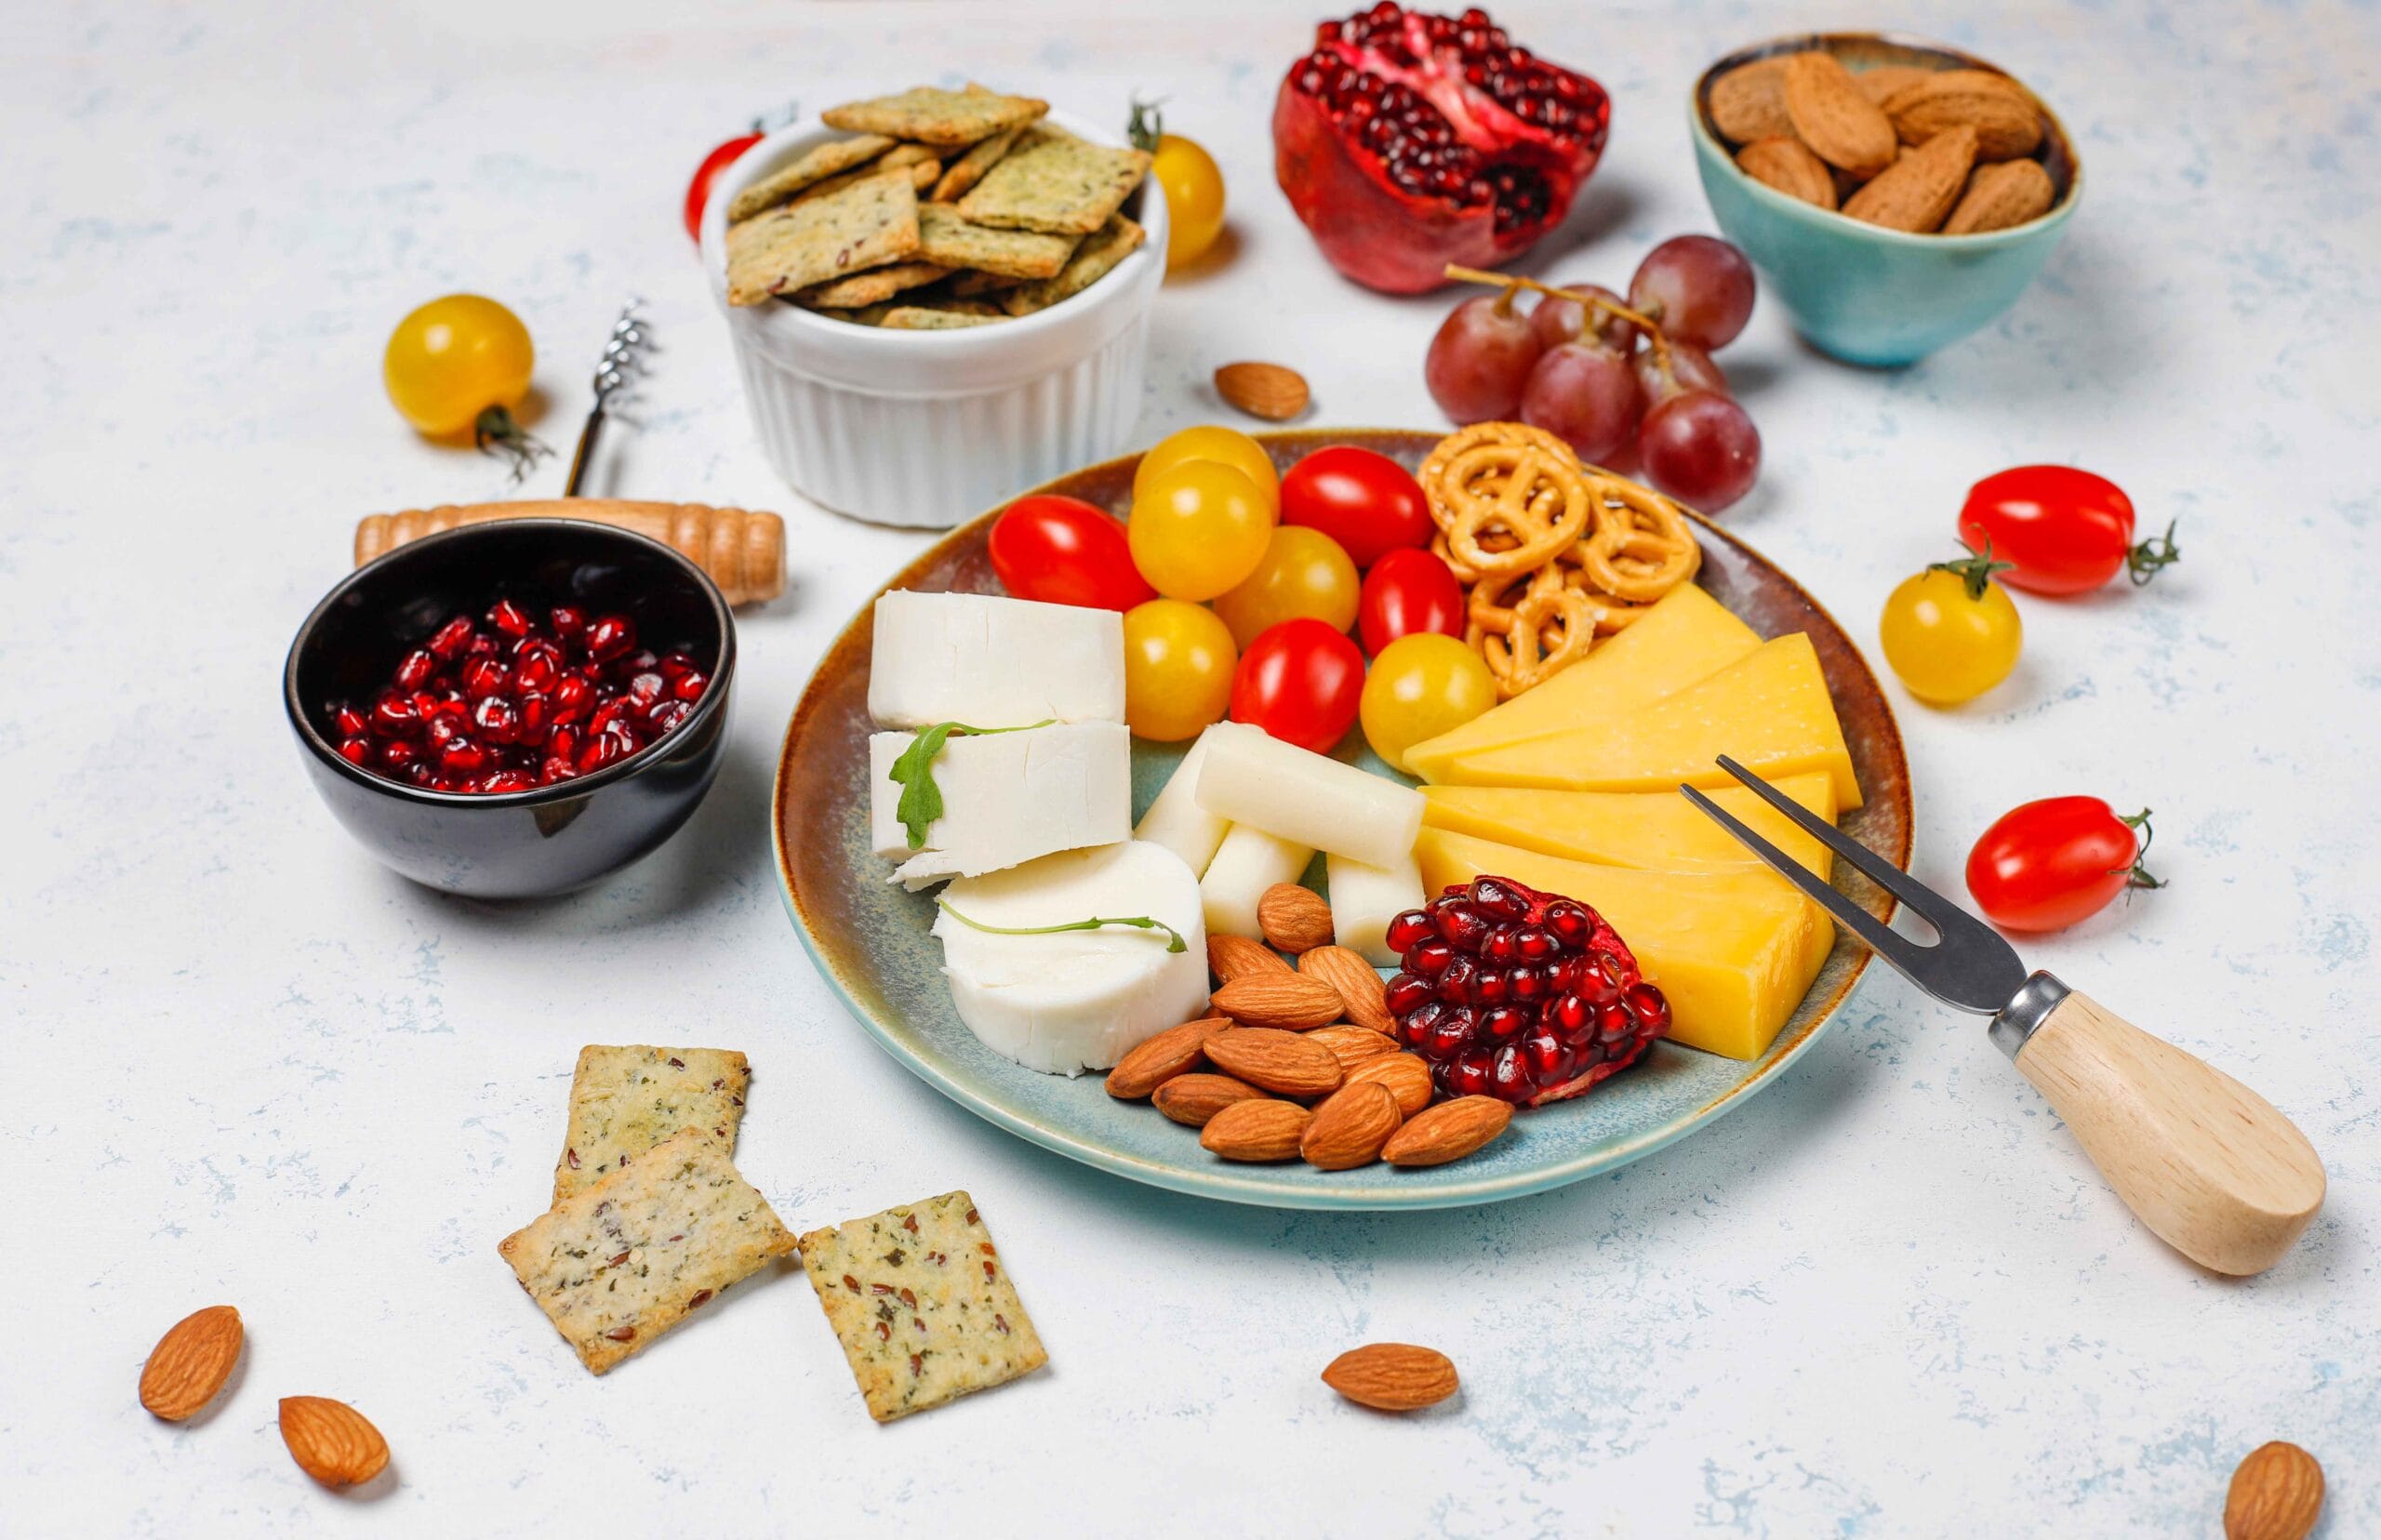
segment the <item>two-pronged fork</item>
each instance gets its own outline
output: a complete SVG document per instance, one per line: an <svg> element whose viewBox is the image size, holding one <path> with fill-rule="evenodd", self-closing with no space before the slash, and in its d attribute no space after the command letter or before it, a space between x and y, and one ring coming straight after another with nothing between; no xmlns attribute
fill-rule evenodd
<svg viewBox="0 0 2381 1540"><path fill-rule="evenodd" d="M2217 1272L2249 1276L2279 1261L2321 1206L2326 1187L2322 1163L2302 1133L2263 1097L2195 1056L2129 1024L2046 972L2029 972L2008 942L1985 923L1814 815L1729 758L1720 758L1719 766L1895 896L1936 933L1930 944L1895 932L1689 786L1683 794L1911 981L1947 1004L1991 1017L1989 1034L2064 1120L2114 1190L2151 1230L2191 1259Z"/></svg>

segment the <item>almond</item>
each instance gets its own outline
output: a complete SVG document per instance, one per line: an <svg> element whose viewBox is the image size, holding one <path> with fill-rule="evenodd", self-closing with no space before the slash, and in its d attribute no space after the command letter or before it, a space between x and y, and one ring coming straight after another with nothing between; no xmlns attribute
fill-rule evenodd
<svg viewBox="0 0 2381 1540"><path fill-rule="evenodd" d="M2313 1529L2321 1513L2325 1487L2321 1465L2304 1449L2285 1441L2269 1441L2251 1453L2238 1467L2231 1480L2224 1511L2225 1540L2303 1540Z"/></svg>
<svg viewBox="0 0 2381 1540"><path fill-rule="evenodd" d="M1882 106L1902 141L1921 145L1948 129L1965 126L1976 131L1978 159L1997 162L2030 154L2042 142L2042 111L2025 86L2007 76L1978 69L1935 72L1895 91Z"/></svg>
<svg viewBox="0 0 2381 1540"><path fill-rule="evenodd" d="M1307 381L1296 371L1275 363L1241 362L1225 365L1215 371L1214 383L1217 394L1229 405L1248 415L1270 421L1284 421L1296 418L1307 408L1310 398Z"/></svg>
<svg viewBox="0 0 2381 1540"><path fill-rule="evenodd" d="M1212 995L1212 1009L1246 1027L1305 1030L1339 1020L1344 1004L1336 989L1322 982L1285 969L1281 972L1245 976L1224 983Z"/></svg>
<svg viewBox="0 0 2381 1540"><path fill-rule="evenodd" d="M1233 1026L1230 1019L1219 1016L1200 1018L1160 1032L1130 1050L1106 1078L1106 1089L1112 1097L1130 1100L1149 1096L1162 1082L1190 1070L1202 1061L1204 1041Z"/></svg>
<svg viewBox="0 0 2381 1540"><path fill-rule="evenodd" d="M1924 67L1903 65L1879 65L1853 73L1855 84L1869 99L1881 106L1895 92L1935 73Z"/></svg>
<svg viewBox="0 0 2381 1540"><path fill-rule="evenodd" d="M1970 177L1968 187L1939 231L1948 235L1979 233L2025 224L2047 212L2055 199L2055 190L2046 170L2040 164L2026 158L1979 166Z"/></svg>
<svg viewBox="0 0 2381 1540"><path fill-rule="evenodd" d="M1495 1097L1475 1095L1460 1097L1427 1109L1407 1121L1381 1149L1382 1158L1398 1166L1414 1167L1443 1164L1474 1152L1498 1136L1510 1122L1511 1108Z"/></svg>
<svg viewBox="0 0 2381 1540"><path fill-rule="evenodd" d="M1205 1056L1227 1074L1280 1095L1297 1097L1320 1096L1338 1088L1344 1076L1338 1060L1326 1046L1311 1042L1296 1032L1268 1029L1236 1029L1207 1039L1203 1046Z"/></svg>
<svg viewBox="0 0 2381 1540"><path fill-rule="evenodd" d="M1154 1108L1169 1120L1191 1127L1203 1127L1226 1107L1244 1101L1265 1098L1265 1093L1245 1082L1222 1074L1196 1072L1176 1076L1157 1087L1151 1097Z"/></svg>
<svg viewBox="0 0 2381 1540"><path fill-rule="evenodd" d="M222 1305L202 1308L180 1321L163 1335L148 1358L140 1379L139 1393L141 1405L161 1420L182 1422L199 1412L222 1390L238 1361L244 1342L244 1324L236 1308Z"/></svg>
<svg viewBox="0 0 2381 1540"><path fill-rule="evenodd" d="M1317 1106L1300 1138L1299 1152L1309 1163L1322 1170L1345 1170L1372 1162L1403 1120L1394 1095L1384 1086L1368 1082L1346 1085Z"/></svg>
<svg viewBox="0 0 2381 1540"><path fill-rule="evenodd" d="M1386 1005L1385 986L1377 970L1360 954L1350 949L1334 945L1309 949L1298 960L1297 972L1329 985L1340 998L1348 1018L1362 1027L1384 1035L1395 1031L1395 1021Z"/></svg>
<svg viewBox="0 0 2381 1540"><path fill-rule="evenodd" d="M1843 205L1842 212L1850 218L1884 228L1914 233L1929 233L1939 228L1961 196L1975 160L1975 134L1962 126L1937 134L1865 185Z"/></svg>
<svg viewBox="0 0 2381 1540"><path fill-rule="evenodd" d="M1829 211L1837 207L1837 197L1830 168L1797 139L1774 136L1749 143L1736 155L1736 164L1749 177L1776 191Z"/></svg>
<svg viewBox="0 0 2381 1540"><path fill-rule="evenodd" d="M1228 983L1234 979L1255 974L1278 974L1291 971L1289 964L1259 942L1244 936L1211 934L1207 938L1207 954L1210 972L1219 983Z"/></svg>
<svg viewBox="0 0 2381 1540"><path fill-rule="evenodd" d="M1429 1105L1434 1090L1427 1063L1416 1055L1402 1053L1368 1059L1346 1071L1347 1083L1374 1082L1386 1086L1397 1100L1402 1114L1410 1119Z"/></svg>
<svg viewBox="0 0 2381 1540"><path fill-rule="evenodd" d="M1259 927L1266 941L1278 949L1296 954L1333 943L1333 922L1327 903L1312 891L1295 883L1276 883L1266 889L1258 899L1257 912Z"/></svg>
<svg viewBox="0 0 2381 1540"><path fill-rule="evenodd" d="M302 1396L281 1399L279 1405L279 1428L294 1461L313 1479L328 1487L343 1487L368 1481L379 1474L389 1462L390 1450L380 1432L358 1412L341 1401L326 1398Z"/></svg>
<svg viewBox="0 0 2381 1540"><path fill-rule="evenodd" d="M1377 1343L1352 1349L1335 1359L1322 1373L1323 1381L1345 1398L1376 1410L1403 1412L1431 1406L1454 1395L1460 1386L1456 1368L1445 1355L1430 1348L1401 1343Z"/></svg>
<svg viewBox="0 0 2381 1540"><path fill-rule="evenodd" d="M1271 1099L1244 1100L1221 1109L1205 1123L1200 1141L1203 1147L1222 1159L1242 1162L1284 1162L1298 1154L1301 1138L1311 1116L1306 1109L1291 1102Z"/></svg>
<svg viewBox="0 0 2381 1540"><path fill-rule="evenodd" d="M1783 78L1783 103L1794 135L1824 161L1864 179L1880 173L1893 163L1896 142L1895 125L1886 113L1859 91L1851 75L1832 54L1807 51L1788 58Z"/></svg>
<svg viewBox="0 0 2381 1540"><path fill-rule="evenodd" d="M1321 1044L1331 1052L1346 1071L1375 1057L1397 1054L1398 1044L1387 1035L1361 1027L1342 1024L1321 1029L1305 1035L1308 1041Z"/></svg>
<svg viewBox="0 0 2381 1540"><path fill-rule="evenodd" d="M1793 130L1786 113L1783 97L1785 57L1772 57L1741 65L1714 79L1708 91L1708 113L1713 126L1727 139L1738 143L1791 134Z"/></svg>

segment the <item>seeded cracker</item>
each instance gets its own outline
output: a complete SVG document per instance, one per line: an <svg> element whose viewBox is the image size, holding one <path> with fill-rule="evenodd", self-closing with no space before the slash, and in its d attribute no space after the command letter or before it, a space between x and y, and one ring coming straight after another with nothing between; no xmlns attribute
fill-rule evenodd
<svg viewBox="0 0 2381 1540"><path fill-rule="evenodd" d="M1015 146L956 206L964 219L980 225L1079 235L1097 231L1141 181L1152 159L1145 151L1099 147L1043 124L1029 128Z"/></svg>
<svg viewBox="0 0 2381 1540"><path fill-rule="evenodd" d="M944 170L930 192L929 201L939 203L952 202L974 187L993 166L1009 153L1023 131L1021 126L1004 131L977 144Z"/></svg>
<svg viewBox="0 0 2381 1540"><path fill-rule="evenodd" d="M1145 241L1145 231L1137 223L1120 214L1111 216L1099 231L1085 238L1058 274L1052 278L1030 283L1003 294L999 302L1010 316L1020 316L1040 310L1078 294L1111 272Z"/></svg>
<svg viewBox="0 0 2381 1540"><path fill-rule="evenodd" d="M944 287L953 299L977 298L1001 292L1033 281L1011 275L975 271L958 272Z"/></svg>
<svg viewBox="0 0 2381 1540"><path fill-rule="evenodd" d="M922 192L935 185L939 177L940 166L931 151L918 145L900 145L875 161L858 169L826 180L795 195L791 202L797 205L814 198L831 195L868 177L900 169L908 171L913 190Z"/></svg>
<svg viewBox="0 0 2381 1540"><path fill-rule="evenodd" d="M580 1049L571 1091L565 1148L555 1170L553 1199L558 1203L626 1165L683 1128L707 1128L728 1152L734 1150L750 1082L749 1061L741 1052L716 1049L590 1045Z"/></svg>
<svg viewBox="0 0 2381 1540"><path fill-rule="evenodd" d="M1003 321L1009 318L991 307L978 301L954 301L944 307L896 306L885 313L878 323L885 329L931 330L965 328Z"/></svg>
<svg viewBox="0 0 2381 1540"><path fill-rule="evenodd" d="M927 203L916 207L920 235L919 259L956 269L973 269L1027 279L1046 278L1058 274L1075 246L1072 237L1013 230L991 229L970 223L951 206Z"/></svg>
<svg viewBox="0 0 2381 1540"><path fill-rule="evenodd" d="M659 1144L626 1169L575 1195L500 1242L499 1250L527 1293L593 1374L600 1374L649 1345L705 1303L796 1245L761 1194L740 1177L719 1143L702 1129L686 1129Z"/></svg>
<svg viewBox="0 0 2381 1540"><path fill-rule="evenodd" d="M902 292L938 281L949 274L949 269L928 263L910 262L892 264L802 292L795 297L802 304L815 308L855 308L872 304Z"/></svg>
<svg viewBox="0 0 2381 1540"><path fill-rule="evenodd" d="M892 138L881 135L865 135L816 146L786 166L738 192L729 206L728 218L731 223L748 219L791 198L795 193L885 153L897 145Z"/></svg>
<svg viewBox="0 0 2381 1540"><path fill-rule="evenodd" d="M857 273L911 255L920 248L919 204L906 170L871 177L831 196L801 202L730 227L727 239L728 298L733 305L760 304L771 297Z"/></svg>
<svg viewBox="0 0 2381 1540"><path fill-rule="evenodd" d="M920 86L896 96L846 104L828 110L820 115L829 126L849 131L884 134L898 139L951 147L969 145L1041 117L1047 110L1047 102L979 91L957 92Z"/></svg>
<svg viewBox="0 0 2381 1540"><path fill-rule="evenodd" d="M833 1331L841 1342L871 1416L884 1423L1018 1377L1044 1365L1048 1359L968 1194L962 1190L802 1236L803 1262Z"/></svg>

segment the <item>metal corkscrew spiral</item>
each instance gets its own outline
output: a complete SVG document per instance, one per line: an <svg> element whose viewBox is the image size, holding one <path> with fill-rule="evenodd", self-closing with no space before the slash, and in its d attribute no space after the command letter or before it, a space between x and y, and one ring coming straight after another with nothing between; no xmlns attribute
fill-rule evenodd
<svg viewBox="0 0 2381 1540"><path fill-rule="evenodd" d="M565 497L578 497L601 427L615 398L624 402L633 398L632 388L646 367L648 354L655 351L648 324L637 313L640 301L632 297L625 302L602 351L592 382L595 400L576 446L564 492Z"/></svg>

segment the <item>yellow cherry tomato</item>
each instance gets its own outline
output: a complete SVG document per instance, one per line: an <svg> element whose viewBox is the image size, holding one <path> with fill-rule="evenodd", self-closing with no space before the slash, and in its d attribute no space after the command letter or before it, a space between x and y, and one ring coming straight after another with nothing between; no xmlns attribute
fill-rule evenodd
<svg viewBox="0 0 2381 1540"><path fill-rule="evenodd" d="M1415 632L1392 641L1373 661L1361 696L1360 719L1366 738L1377 754L1394 768L1404 770L1402 755L1410 747L1478 718L1496 704L1496 686L1489 669L1476 651L1458 639L1437 632Z"/></svg>
<svg viewBox="0 0 2381 1540"><path fill-rule="evenodd" d="M1176 741L1190 737L1224 717L1239 656L1232 636L1221 619L1204 606L1177 599L1158 598L1137 605L1124 615L1127 725L1136 736L1157 741Z"/></svg>
<svg viewBox="0 0 2381 1540"><path fill-rule="evenodd" d="M2015 668L2022 646L2022 626L2015 605L1989 574L2010 564L1991 562L1988 554L1934 565L1900 584L1887 599L1881 623L1881 640L1888 662L1912 695L1931 704L1950 705L1972 699L2000 684Z"/></svg>
<svg viewBox="0 0 2381 1540"><path fill-rule="evenodd" d="M1219 426L1200 426L1180 431L1159 443L1144 455L1134 478L1136 498L1149 483L1177 465L1195 460L1217 461L1234 467L1246 475L1261 493L1269 510L1279 510L1279 476L1266 449L1248 434Z"/></svg>
<svg viewBox="0 0 2381 1540"><path fill-rule="evenodd" d="M1241 647L1246 647L1260 632L1282 621L1302 617L1319 618L1336 631L1346 631L1355 621L1361 584L1353 561L1337 541L1314 528L1284 525L1276 527L1256 569L1239 584L1215 599L1214 606Z"/></svg>
<svg viewBox="0 0 2381 1540"><path fill-rule="evenodd" d="M1247 578L1264 557L1273 528L1274 508L1244 472L1214 459L1185 461L1155 477L1137 491L1127 527L1128 545L1136 568L1161 595L1201 602L1219 595Z"/></svg>
<svg viewBox="0 0 2381 1540"><path fill-rule="evenodd" d="M514 406L528 392L535 351L527 328L502 304L475 295L452 295L427 303L406 316L391 336L384 355L384 381L389 397L402 416L421 433L436 437L457 436L473 430L484 411Z"/></svg>
<svg viewBox="0 0 2381 1540"><path fill-rule="evenodd" d="M1223 177L1212 156L1196 141L1163 132L1163 120L1156 104L1136 101L1132 103L1127 137L1136 147L1152 154L1150 175L1160 185L1166 202L1168 224L1167 266L1169 273L1179 271L1205 253L1220 234L1226 207Z"/></svg>

